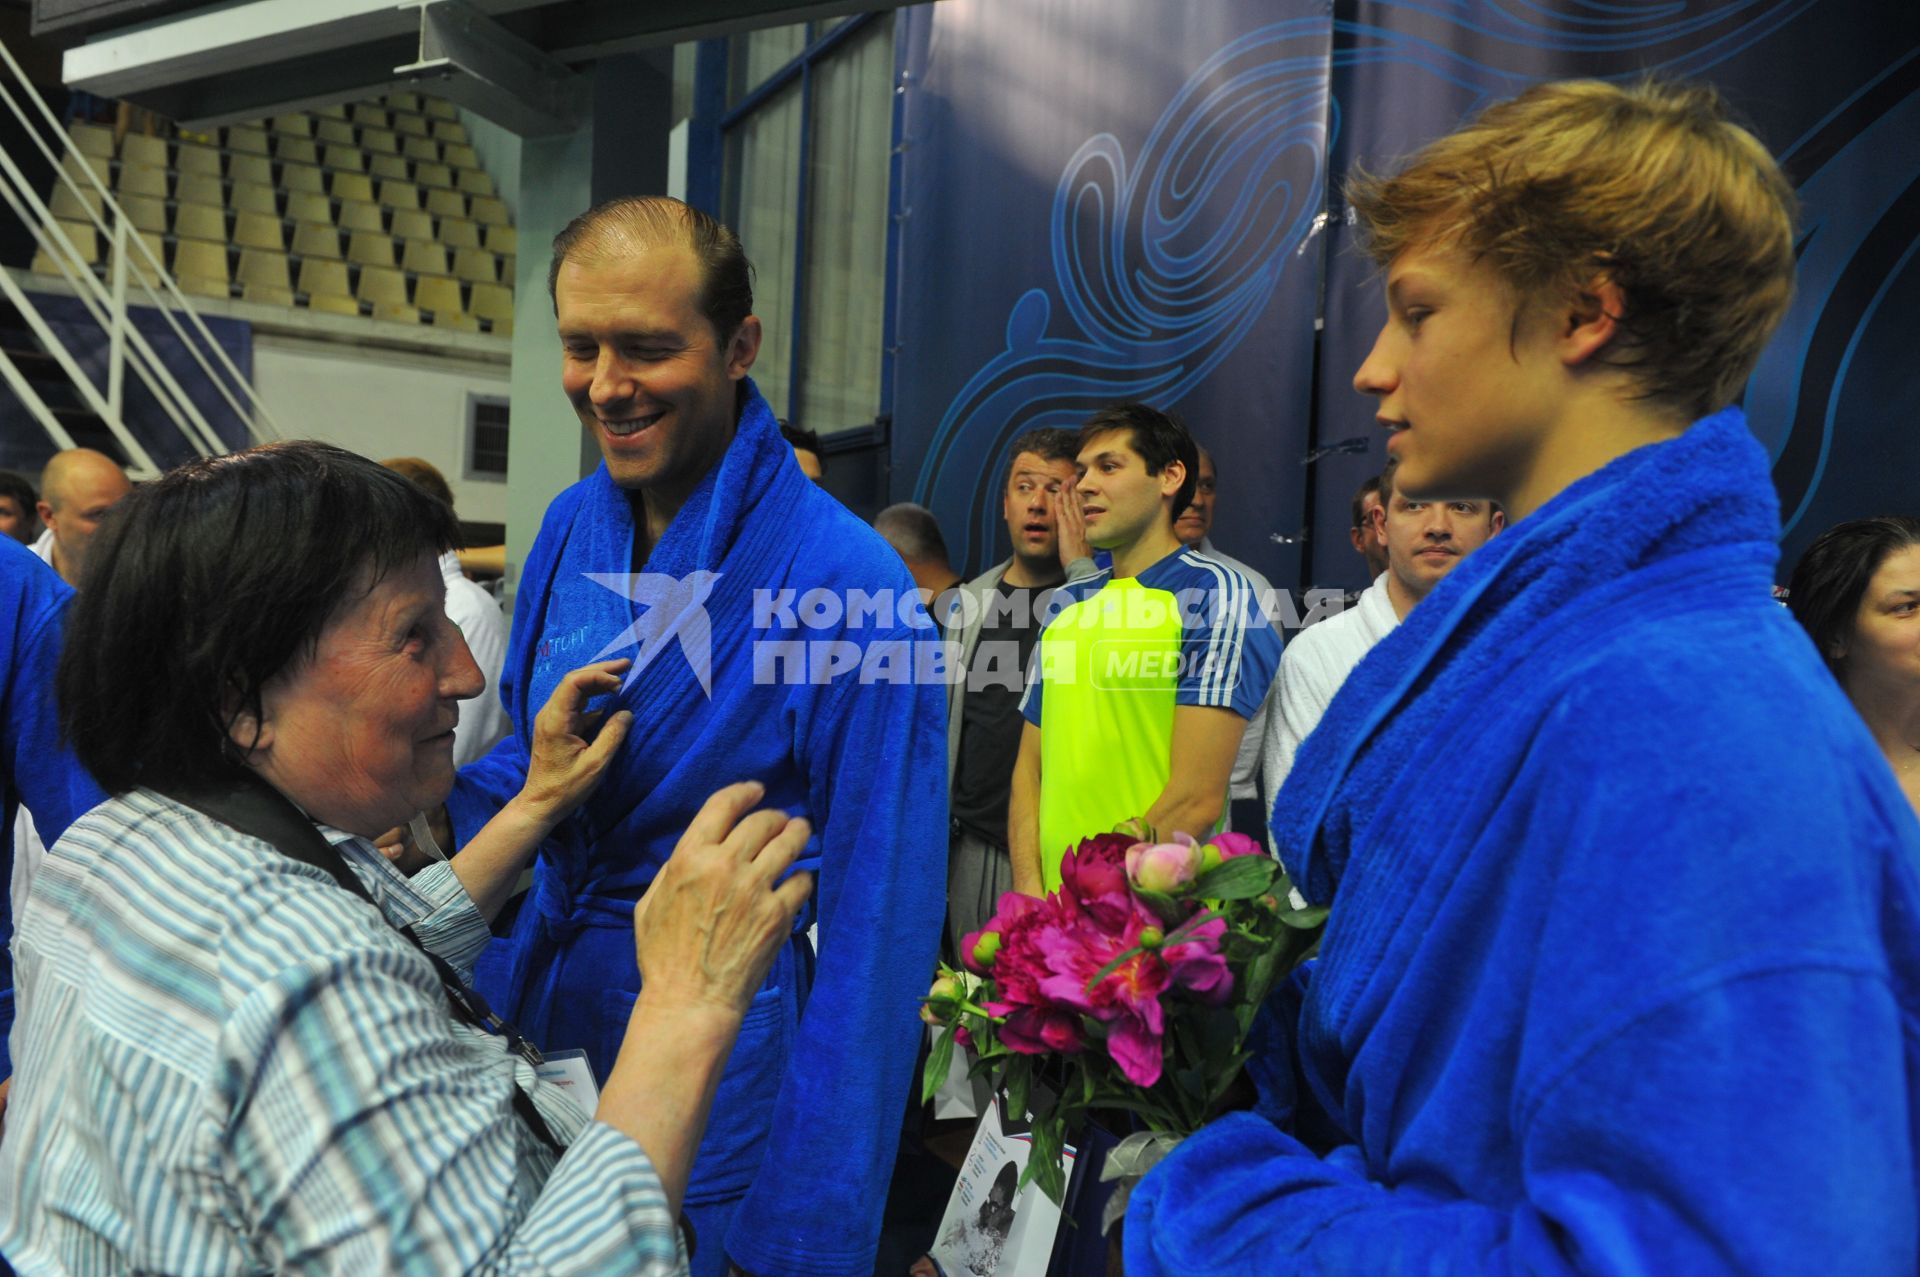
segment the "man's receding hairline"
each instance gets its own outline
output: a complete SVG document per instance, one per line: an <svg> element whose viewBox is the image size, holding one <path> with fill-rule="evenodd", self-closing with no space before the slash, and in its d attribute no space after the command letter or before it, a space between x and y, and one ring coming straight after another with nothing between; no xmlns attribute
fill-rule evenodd
<svg viewBox="0 0 1920 1277"><path fill-rule="evenodd" d="M568 246L561 260L562 268L576 261L598 263L620 259L672 243L686 249L699 265L692 220L687 214L685 205L663 200L653 204L639 203L617 205L607 209L597 218L581 227L578 238Z"/></svg>

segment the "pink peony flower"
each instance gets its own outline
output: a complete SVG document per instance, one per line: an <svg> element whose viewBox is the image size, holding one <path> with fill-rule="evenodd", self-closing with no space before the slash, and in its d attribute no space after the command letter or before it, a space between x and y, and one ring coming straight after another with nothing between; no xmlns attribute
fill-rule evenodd
<svg viewBox="0 0 1920 1277"><path fill-rule="evenodd" d="M1127 891L1126 854L1134 842L1122 835L1106 834L1084 840L1062 860L1062 889L1081 899L1095 898Z"/></svg>
<svg viewBox="0 0 1920 1277"><path fill-rule="evenodd" d="M1218 946L1227 929L1225 918L1214 918L1194 928L1182 941L1161 950L1160 956L1168 965L1170 983L1190 993L1203 1002L1215 1005L1225 1002L1232 994L1233 975Z"/></svg>
<svg viewBox="0 0 1920 1277"><path fill-rule="evenodd" d="M1128 1080L1141 1087L1151 1087L1161 1079L1163 1064L1163 1051L1161 1035L1158 1031L1150 1031L1144 1023L1130 1016L1121 1018L1114 1024L1107 1041L1108 1052Z"/></svg>
<svg viewBox="0 0 1920 1277"><path fill-rule="evenodd" d="M1091 914L1101 930L1116 931L1123 927L1134 910L1126 865L1129 844L1120 835L1101 835L1084 841L1063 859L1061 895L1070 910Z"/></svg>
<svg viewBox="0 0 1920 1277"><path fill-rule="evenodd" d="M1003 1012L999 1006L990 1004L989 1009L1006 1017L999 1030L1000 1039L1009 1049L1023 1054L1070 1053L1079 1051L1085 1043L1079 1016L1069 1011L1048 1007L1011 1007Z"/></svg>
<svg viewBox="0 0 1920 1277"><path fill-rule="evenodd" d="M1246 834L1233 832L1223 832L1213 836L1208 842L1219 848L1223 860L1247 855L1265 855L1265 850L1256 839Z"/></svg>
<svg viewBox="0 0 1920 1277"><path fill-rule="evenodd" d="M1082 928L1070 933L1048 936L1047 962L1051 975L1041 981L1039 991L1056 1004L1074 1008L1105 1022L1125 1013L1143 1018L1158 1033L1163 1022L1158 996L1169 987L1168 968L1157 954L1140 953L1117 966L1089 990L1088 985L1109 962L1136 945L1144 928L1153 923L1152 915L1141 908L1121 933L1101 933Z"/></svg>
<svg viewBox="0 0 1920 1277"><path fill-rule="evenodd" d="M1126 852L1126 867L1129 878L1140 890L1172 895L1193 881L1200 868L1201 854L1199 847L1184 836L1176 835L1181 841L1158 844L1136 844Z"/></svg>

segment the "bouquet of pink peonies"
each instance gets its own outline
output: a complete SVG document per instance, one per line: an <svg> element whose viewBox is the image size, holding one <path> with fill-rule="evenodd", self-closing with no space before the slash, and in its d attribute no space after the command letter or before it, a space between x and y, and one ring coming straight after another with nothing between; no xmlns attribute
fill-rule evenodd
<svg viewBox="0 0 1920 1277"><path fill-rule="evenodd" d="M1327 911L1307 906L1286 884L1281 868L1251 837L1225 832L1201 844L1182 834L1163 844L1126 832L1088 838L1063 859L1060 890L1042 899L1008 892L987 926L965 939L964 972L943 966L924 1004L923 1019L953 1029L940 1038L924 1074L929 1098L947 1077L955 1043L975 1053L974 1074L988 1076L1016 1115L1032 1111L1032 1153L1022 1185L1031 1177L1058 1203L1066 1191L1061 1152L1066 1130L1086 1114L1112 1110L1165 1137L1184 1137L1216 1115L1248 1056L1243 1047L1254 1016L1276 980L1312 950ZM1035 1087L1036 1068L1049 1068L1043 1087Z"/></svg>

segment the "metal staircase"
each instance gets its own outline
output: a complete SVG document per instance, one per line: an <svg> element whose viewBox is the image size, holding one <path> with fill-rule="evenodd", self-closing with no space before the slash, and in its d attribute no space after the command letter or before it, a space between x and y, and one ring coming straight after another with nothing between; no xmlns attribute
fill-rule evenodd
<svg viewBox="0 0 1920 1277"><path fill-rule="evenodd" d="M0 42L0 104L12 117L19 143L0 149L0 196L10 216L30 233L43 261L52 263L80 303L81 320L54 324L15 271L0 269L0 381L26 411L11 418L37 424L54 449L93 446L120 460L133 480L151 479L177 460L226 452L230 447L188 391L211 389L255 443L279 438L279 432L253 388L142 236L135 231L95 163L66 161L70 139L6 45ZM101 274L64 232L28 173L49 168L85 208L99 242L107 246ZM190 359L177 375L129 316L129 302L153 307ZM161 433L131 429L126 415L129 373L160 408ZM0 464L50 451L42 441L12 437L0 439ZM104 375L90 374L74 351L100 350L107 350Z"/></svg>

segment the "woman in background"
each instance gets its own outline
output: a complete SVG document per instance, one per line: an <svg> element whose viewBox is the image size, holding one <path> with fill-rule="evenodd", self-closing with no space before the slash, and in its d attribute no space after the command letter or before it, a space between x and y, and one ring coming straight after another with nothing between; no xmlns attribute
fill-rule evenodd
<svg viewBox="0 0 1920 1277"><path fill-rule="evenodd" d="M1885 516L1841 523L1815 539L1795 565L1787 602L1874 736L1911 804L1920 812L1920 518Z"/></svg>

